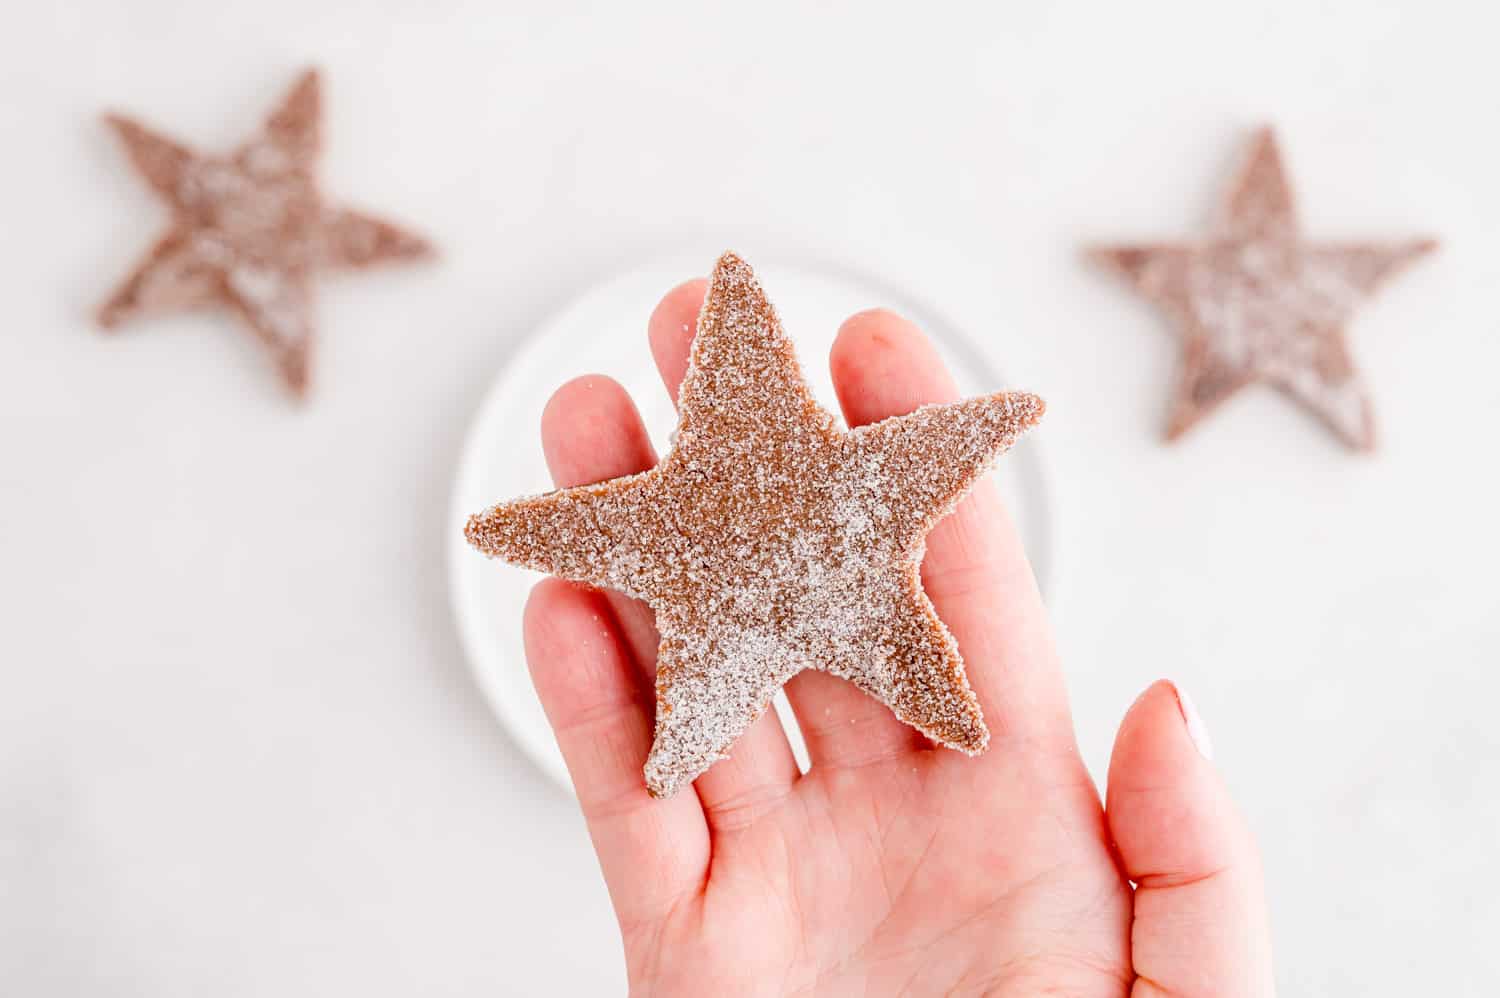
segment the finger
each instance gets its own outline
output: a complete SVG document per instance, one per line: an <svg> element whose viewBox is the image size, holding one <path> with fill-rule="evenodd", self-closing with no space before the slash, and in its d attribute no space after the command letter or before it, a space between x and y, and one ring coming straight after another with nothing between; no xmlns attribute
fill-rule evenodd
<svg viewBox="0 0 1500 998"><path fill-rule="evenodd" d="M1048 739L1072 752L1073 736L1063 679L1043 605L1016 530L991 481L983 480L929 535L922 570L923 586L939 615L956 639L991 732L997 741ZM836 390L850 424L859 424L958 398L957 388L932 344L913 323L885 310L874 310L855 315L842 326L829 358Z"/></svg>
<svg viewBox="0 0 1500 998"><path fill-rule="evenodd" d="M640 677L602 593L554 579L545 579L532 591L523 619L526 654L535 687L566 762L621 925L653 920L668 910L676 900L703 881L709 857L708 831L697 799L689 793L661 801L649 796L641 771L652 740L654 708L652 688Z"/></svg>
<svg viewBox="0 0 1500 998"><path fill-rule="evenodd" d="M1190 701L1170 682L1160 681L1149 688L1129 710L1118 733L1109 769L1106 810L1109 827L1127 876L1137 884L1131 944L1136 980L1132 998L1197 998L1210 995L1231 998L1266 998L1274 993L1268 928L1258 854L1251 835L1210 761L1207 735Z"/></svg>
<svg viewBox="0 0 1500 998"><path fill-rule="evenodd" d="M718 830L730 830L747 825L776 805L787 793L799 774L792 751L775 712L768 709L731 748L729 757L715 764L694 783L712 827ZM654 359L674 400L686 369L690 345L708 283L701 279L687 282L668 293L654 311L648 325L648 337Z"/></svg>
<svg viewBox="0 0 1500 998"><path fill-rule="evenodd" d="M566 383L553 394L544 409L541 421L542 445L555 487L563 488L594 483L643 471L657 464L654 449L637 410L622 386L608 377L587 375ZM607 596L633 658L646 678L653 679L658 637L651 611L643 603L612 591Z"/></svg>
<svg viewBox="0 0 1500 998"><path fill-rule="evenodd" d="M667 294L653 312L648 327L648 337L653 357L667 391L675 402L689 363L691 345L696 329L697 319L707 291L708 281L700 278L679 285Z"/></svg>

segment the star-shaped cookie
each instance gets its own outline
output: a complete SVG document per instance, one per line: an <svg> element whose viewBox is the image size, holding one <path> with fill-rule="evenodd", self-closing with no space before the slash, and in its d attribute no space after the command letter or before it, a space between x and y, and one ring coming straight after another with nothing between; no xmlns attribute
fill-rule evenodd
<svg viewBox="0 0 1500 998"><path fill-rule="evenodd" d="M988 733L955 643L920 586L919 569L927 534L1013 441L1040 418L1045 405L1029 393L1004 393L939 405L846 432L812 397L778 319L745 261L727 253L714 268L678 401L679 419L674 445L658 467L637 475L502 504L469 519L465 535L478 550L514 564L627 593L653 606L661 636L657 665L655 740L645 767L646 786L655 796L669 796L713 764L763 711L781 686L802 669L820 669L852 682L935 741L974 755L987 746Z"/></svg>
<svg viewBox="0 0 1500 998"><path fill-rule="evenodd" d="M98 310L99 322L108 329L137 316L203 306L228 307L268 346L286 384L296 396L306 395L309 382L309 357L313 336L314 277L319 271L357 269L384 262L425 257L432 253L425 240L391 223L350 208L325 204L314 176L321 145L321 86L315 70L303 75L257 133L227 156L201 155L127 117L111 115L106 118L122 140L134 168L171 207L172 224Z"/></svg>
<svg viewBox="0 0 1500 998"><path fill-rule="evenodd" d="M1375 446L1375 426L1369 393L1349 354L1345 329L1354 308L1413 260L1433 250L1437 244L1427 238L1388 243L1312 243L1301 235L1293 196L1273 132L1265 128L1255 137L1249 158L1231 187L1216 225L1205 240L1190 242L1110 246L1093 249L1090 255L1124 275L1142 295L1158 304L1176 324L1183 342L1183 362L1165 434L1175 440L1245 386L1264 382L1282 391L1321 419L1352 449L1369 451Z"/></svg>

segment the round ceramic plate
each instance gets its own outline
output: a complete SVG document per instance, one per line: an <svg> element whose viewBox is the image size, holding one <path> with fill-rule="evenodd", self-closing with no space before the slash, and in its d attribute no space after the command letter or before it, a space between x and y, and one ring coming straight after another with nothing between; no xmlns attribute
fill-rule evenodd
<svg viewBox="0 0 1500 998"><path fill-rule="evenodd" d="M647 319L664 292L712 265L713 255L668 258L594 287L533 332L498 376L472 422L461 456L447 527L451 598L461 638L475 673L497 716L528 755L564 788L571 782L527 673L520 625L523 603L538 574L486 559L465 544L461 529L467 517L497 502L550 490L551 484L537 435L541 412L551 392L563 382L584 373L606 373L628 388L660 453L665 453L676 414L650 357L645 332ZM757 275L777 309L819 400L837 412L826 360L839 324L852 313L874 306L890 307L919 323L934 338L966 396L1011 387L944 316L894 287L833 269L751 257ZM1045 595L1050 594L1053 526L1043 463L1033 434L1002 459L995 473ZM807 765L804 748L784 699L776 704L802 765Z"/></svg>

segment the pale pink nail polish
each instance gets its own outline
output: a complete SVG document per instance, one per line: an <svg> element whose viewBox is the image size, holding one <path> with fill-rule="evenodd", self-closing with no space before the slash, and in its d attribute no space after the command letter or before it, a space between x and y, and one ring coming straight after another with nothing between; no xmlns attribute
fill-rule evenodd
<svg viewBox="0 0 1500 998"><path fill-rule="evenodd" d="M1182 688L1173 681L1172 686L1177 698L1178 705L1190 739L1199 753L1204 759L1211 760L1213 756L1212 742L1202 719L1191 699Z"/></svg>

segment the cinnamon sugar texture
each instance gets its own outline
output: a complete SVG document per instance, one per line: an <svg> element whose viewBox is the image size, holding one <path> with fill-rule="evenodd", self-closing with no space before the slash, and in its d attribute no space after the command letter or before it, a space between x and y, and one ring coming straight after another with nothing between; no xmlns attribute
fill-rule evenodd
<svg viewBox="0 0 1500 998"><path fill-rule="evenodd" d="M954 640L920 586L919 569L927 533L1044 410L1043 400L1026 393L1002 393L940 405L848 431L813 399L778 319L745 261L726 253L714 268L679 398L679 425L672 451L650 472L497 505L467 521L466 539L482 552L521 566L629 594L654 607L661 636L657 665L655 740L645 767L645 784L654 796L668 797L709 768L762 713L783 683L804 669L820 669L847 680L889 706L897 717L941 744L973 755L985 749L989 735Z"/></svg>
<svg viewBox="0 0 1500 998"><path fill-rule="evenodd" d="M1371 396L1349 353L1345 329L1353 310L1408 265L1437 248L1433 239L1415 239L1385 243L1313 243L1301 236L1295 202L1274 134L1267 128L1256 135L1249 156L1229 191L1213 231L1202 241L1097 247L1090 255L1128 280L1140 294L1157 304L1175 324L1183 344L1183 363L1166 430L1167 439L1177 439L1246 386L1261 382L1280 390L1323 422L1352 450L1369 451L1375 448L1376 430Z"/></svg>
<svg viewBox="0 0 1500 998"><path fill-rule="evenodd" d="M314 175L321 148L321 88L318 73L307 71L253 137L227 156L202 155L126 116L107 116L137 172L167 203L173 216L169 227L98 310L99 323L109 329L139 316L213 305L230 309L268 349L286 386L298 397L308 393L314 325L314 277L320 271L362 269L378 264L430 257L433 251L424 239L394 224L353 209L325 204Z"/></svg>

